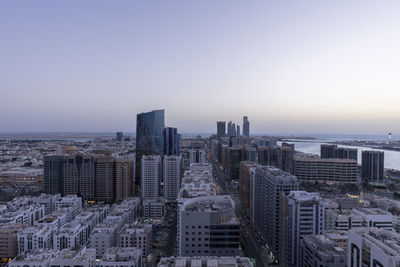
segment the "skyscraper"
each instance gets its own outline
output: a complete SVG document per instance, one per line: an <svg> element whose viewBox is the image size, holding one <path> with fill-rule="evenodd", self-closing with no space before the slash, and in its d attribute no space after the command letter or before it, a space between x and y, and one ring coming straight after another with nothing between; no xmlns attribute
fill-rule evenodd
<svg viewBox="0 0 400 267"><path fill-rule="evenodd" d="M114 189L115 183L114 184L115 163L115 158L110 156L97 156L95 163L95 175L96 179L95 186L95 195L96 201L110 203L114 201Z"/></svg>
<svg viewBox="0 0 400 267"><path fill-rule="evenodd" d="M280 207L280 194L289 194L289 191L298 190L298 182L296 177L279 169L271 167L262 166L255 169L255 182L254 186L255 190L254 195L254 218L256 227L267 244L274 257L279 257L280 248L279 244L280 226L279 217L281 208Z"/></svg>
<svg viewBox="0 0 400 267"><path fill-rule="evenodd" d="M129 197L133 195L134 172L135 168L135 158L117 158L116 160L115 195L116 201L122 201Z"/></svg>
<svg viewBox="0 0 400 267"><path fill-rule="evenodd" d="M150 155L148 156L142 156L141 163L141 178L142 176L141 183L141 198L155 198L159 197L160 168L161 160L160 155Z"/></svg>
<svg viewBox="0 0 400 267"><path fill-rule="evenodd" d="M236 134L236 136L240 136L240 125L235 126L237 127Z"/></svg>
<svg viewBox="0 0 400 267"><path fill-rule="evenodd" d="M121 142L123 139L123 133L121 132L117 132L116 135L116 140Z"/></svg>
<svg viewBox="0 0 400 267"><path fill-rule="evenodd" d="M181 157L179 156L164 156L163 167L164 192L164 197L168 200L173 201L177 199L180 188L181 172Z"/></svg>
<svg viewBox="0 0 400 267"><path fill-rule="evenodd" d="M280 227L280 254L281 264L279 265L285 267L290 266L294 267L299 266L299 252L300 242L303 236L310 235L320 235L324 234L324 228L325 206L323 198L321 197L319 193L310 193L303 191L291 191L288 196L282 195L281 198Z"/></svg>
<svg viewBox="0 0 400 267"><path fill-rule="evenodd" d="M165 127L164 114L164 110L152 110L154 111L143 113L137 114L136 141L136 164L137 170L136 172L137 176L135 181L137 186L140 185L141 167L141 160L143 155L163 155L164 145L163 131Z"/></svg>
<svg viewBox="0 0 400 267"><path fill-rule="evenodd" d="M49 156L44 156L44 160L43 164L44 168L44 193L49 194L55 194L59 193L62 194L63 192L63 187L62 189L63 183L62 179L63 173L63 161L64 157L61 155L47 155Z"/></svg>
<svg viewBox="0 0 400 267"><path fill-rule="evenodd" d="M92 155L82 154L75 154L73 155L65 155L63 165L63 195L77 195L81 197L86 200L95 200L95 159Z"/></svg>
<svg viewBox="0 0 400 267"><path fill-rule="evenodd" d="M245 116L243 118L243 136L245 136L249 137L250 129L248 118L249 117Z"/></svg>
<svg viewBox="0 0 400 267"><path fill-rule="evenodd" d="M320 157L323 158L337 158L337 150L338 146L333 144L321 144L320 149Z"/></svg>
<svg viewBox="0 0 400 267"><path fill-rule="evenodd" d="M167 127L163 130L164 146L164 155L169 155L167 156L175 155L175 156L179 155L179 149L178 151L179 145L179 141L177 132L177 128Z"/></svg>
<svg viewBox="0 0 400 267"><path fill-rule="evenodd" d="M382 151L362 151L362 179L364 182L385 183L384 176L384 152Z"/></svg>
<svg viewBox="0 0 400 267"><path fill-rule="evenodd" d="M226 133L226 122L224 121L217 121L217 137L220 138L225 137Z"/></svg>

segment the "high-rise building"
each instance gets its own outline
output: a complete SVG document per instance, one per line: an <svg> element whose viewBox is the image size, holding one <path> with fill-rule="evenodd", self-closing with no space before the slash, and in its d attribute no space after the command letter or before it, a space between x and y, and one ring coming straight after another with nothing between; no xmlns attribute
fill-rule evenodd
<svg viewBox="0 0 400 267"><path fill-rule="evenodd" d="M63 168L63 195L76 195L80 196L84 199L94 201L95 199L95 159L92 155L82 154L76 154L74 155L65 155L64 159Z"/></svg>
<svg viewBox="0 0 400 267"><path fill-rule="evenodd" d="M141 183L140 177L141 175L141 160L143 155L163 155L164 145L163 131L165 127L164 114L164 110L152 110L154 111L143 113L137 114L136 141L136 176L135 182L138 187Z"/></svg>
<svg viewBox="0 0 400 267"><path fill-rule="evenodd" d="M62 189L63 183L62 179L63 173L63 163L64 157L61 155L47 155L49 156L44 156L43 167L44 165L44 193L49 194L55 194L62 193L63 191L63 187Z"/></svg>
<svg viewBox="0 0 400 267"><path fill-rule="evenodd" d="M143 156L141 162L141 170L142 174L141 185L141 198L155 198L159 197L160 168L161 160L160 155L150 155L148 156Z"/></svg>
<svg viewBox="0 0 400 267"><path fill-rule="evenodd" d="M311 182L316 182L314 181L323 182L348 183L352 183L354 184L359 183L358 174L358 170L357 161L350 159L324 158L309 158L300 156L296 156L294 160L294 174L299 180Z"/></svg>
<svg viewBox="0 0 400 267"><path fill-rule="evenodd" d="M239 246L240 226L238 222L235 218L235 205L231 197L227 195L220 195L216 196L209 196L199 197L187 200L183 204L179 206L178 247L178 254L181 256L235 256L239 255Z"/></svg>
<svg viewBox="0 0 400 267"><path fill-rule="evenodd" d="M382 151L362 151L362 179L364 182L385 183L384 174L384 152Z"/></svg>
<svg viewBox="0 0 400 267"><path fill-rule="evenodd" d="M115 158L110 156L97 156L95 163L95 197L96 201L110 203L114 201L114 194L115 182L114 178L115 172Z"/></svg>
<svg viewBox="0 0 400 267"><path fill-rule="evenodd" d="M279 164L279 168L286 172L288 172L292 174L294 173L294 159L295 153L294 144L291 144L283 143L281 148L280 149Z"/></svg>
<svg viewBox="0 0 400 267"><path fill-rule="evenodd" d="M337 158L337 150L338 146L337 145L329 144L321 144L320 149L320 157L323 158Z"/></svg>
<svg viewBox="0 0 400 267"><path fill-rule="evenodd" d="M229 137L233 136L232 129L232 121L230 121L228 122L227 131L227 136Z"/></svg>
<svg viewBox="0 0 400 267"><path fill-rule="evenodd" d="M180 190L181 170L181 156L164 156L163 166L164 172L163 171L164 189L164 196L166 200L174 201L177 200L179 191Z"/></svg>
<svg viewBox="0 0 400 267"><path fill-rule="evenodd" d="M357 149L354 148L340 147L334 144L321 144L320 150L321 155L320 153L321 158L332 158L349 159L353 159L357 161L358 157L358 153Z"/></svg>
<svg viewBox="0 0 400 267"><path fill-rule="evenodd" d="M290 191L298 190L298 182L296 177L277 168L263 166L255 168L255 175L254 216L255 224L258 231L260 232L263 239L265 241L274 257L279 257L280 247L279 238L280 232L279 217L281 208L280 199L280 194L289 194Z"/></svg>
<svg viewBox="0 0 400 267"><path fill-rule="evenodd" d="M217 121L217 137L220 138L225 137L226 133L226 122L224 121Z"/></svg>
<svg viewBox="0 0 400 267"><path fill-rule="evenodd" d="M249 194L250 188L250 184L251 168L257 167L257 163L253 162L245 161L241 161L240 164L239 185L239 194L242 206L244 211L248 214L249 214L249 207L250 199Z"/></svg>
<svg viewBox="0 0 400 267"><path fill-rule="evenodd" d="M131 196L133 196L134 189L133 186L134 185L135 159L133 158L116 158L115 190L115 197L116 201L122 201Z"/></svg>
<svg viewBox="0 0 400 267"><path fill-rule="evenodd" d="M240 132L240 125L237 125L236 128L237 128L236 132L236 136L240 136L241 135Z"/></svg>
<svg viewBox="0 0 400 267"><path fill-rule="evenodd" d="M358 150L354 148L350 148L340 147L338 148L336 153L338 158L347 159L353 159L357 161L358 159Z"/></svg>
<svg viewBox="0 0 400 267"><path fill-rule="evenodd" d="M205 163L205 159L206 153L204 149L191 149L190 152L190 163Z"/></svg>
<svg viewBox="0 0 400 267"><path fill-rule="evenodd" d="M288 267L289 266L294 267L299 266L300 258L299 260L300 253L299 255L300 242L303 236L310 235L320 235L324 234L324 227L325 207L323 198L321 197L319 193L310 193L303 191L292 191L286 196L281 194L280 229L280 256L281 262L280 266Z"/></svg>
<svg viewBox="0 0 400 267"><path fill-rule="evenodd" d="M170 127L166 127L163 131L164 145L164 155L173 156L171 155L178 156L179 154L179 140L177 132L177 128Z"/></svg>
<svg viewBox="0 0 400 267"><path fill-rule="evenodd" d="M248 117L246 116L244 116L243 119L243 135L249 137L250 133L250 129Z"/></svg>
<svg viewBox="0 0 400 267"><path fill-rule="evenodd" d="M227 160L228 165L227 166L228 170L228 174L231 178L233 180L238 180L239 178L240 162L244 160L245 158L245 150L241 148L235 147L229 147L228 152L228 162Z"/></svg>
<svg viewBox="0 0 400 267"><path fill-rule="evenodd" d="M117 132L116 135L116 140L120 142L123 140L123 133L121 132Z"/></svg>

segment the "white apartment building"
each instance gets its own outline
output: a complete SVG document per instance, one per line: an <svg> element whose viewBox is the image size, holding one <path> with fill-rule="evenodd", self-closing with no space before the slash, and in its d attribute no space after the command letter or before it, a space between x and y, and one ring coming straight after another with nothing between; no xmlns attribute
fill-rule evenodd
<svg viewBox="0 0 400 267"><path fill-rule="evenodd" d="M47 250L40 250L40 251L24 253L20 254L16 257L10 262L9 262L7 266L10 267L50 267L50 264L52 260L58 256L59 252L59 250L51 250L45 249Z"/></svg>
<svg viewBox="0 0 400 267"><path fill-rule="evenodd" d="M326 209L325 216L326 214L325 227L326 231L331 230L341 230L346 231L352 228L357 227L362 227L363 225L364 220L363 216L357 213L353 212L353 210L351 209Z"/></svg>
<svg viewBox="0 0 400 267"><path fill-rule="evenodd" d="M391 213L378 208L362 208L360 209L353 209L353 212L363 217L363 222L364 220L363 226L368 227L372 227L383 228L389 230L393 230L393 216Z"/></svg>
<svg viewBox="0 0 400 267"><path fill-rule="evenodd" d="M118 242L118 246L123 248L126 247L133 247L138 248L142 250L145 256L148 256L151 251L153 238L153 232L151 224L126 224L123 229L119 235Z"/></svg>
<svg viewBox="0 0 400 267"><path fill-rule="evenodd" d="M161 258L161 259L157 266L160 267L253 267L253 263L251 262L249 258L241 257L238 256L234 257L209 257L203 256L205 257L177 257Z"/></svg>
<svg viewBox="0 0 400 267"><path fill-rule="evenodd" d="M187 200L179 206L178 227L178 254L181 256L234 256L239 254L239 240L240 226L234 212L235 205L231 197L226 195L220 195L216 196L211 196L199 197Z"/></svg>
<svg viewBox="0 0 400 267"><path fill-rule="evenodd" d="M67 223L61 227L59 231L54 235L53 244L53 248L61 250L67 248L75 249L86 245L88 241L87 238L89 229L87 225L73 221L74 222Z"/></svg>
<svg viewBox="0 0 400 267"><path fill-rule="evenodd" d="M281 266L286 266L297 267L300 261L300 254L299 252L300 242L303 237L309 235L320 235L324 234L324 228L325 224L324 220L325 216L325 211L324 200L319 193L311 193L304 191L291 191L287 196L283 195L281 201L282 202L280 222L280 240L281 250L280 252Z"/></svg>
<svg viewBox="0 0 400 267"><path fill-rule="evenodd" d="M165 217L166 213L166 200L160 197L158 198L144 199L143 202L142 207L143 205L144 218L151 219L161 219Z"/></svg>
<svg viewBox="0 0 400 267"><path fill-rule="evenodd" d="M206 161L206 153L204 149L192 149L188 152L190 153L190 163L205 163Z"/></svg>
<svg viewBox="0 0 400 267"><path fill-rule="evenodd" d="M370 227L372 228L354 228L349 231L348 252L348 257L347 266L352 267L360 267L364 266L379 267L396 267L400 266L400 234L393 231Z"/></svg>
<svg viewBox="0 0 400 267"><path fill-rule="evenodd" d="M141 198L154 198L159 197L160 175L161 158L157 155L152 155L148 156L143 156L141 160Z"/></svg>
<svg viewBox="0 0 400 267"><path fill-rule="evenodd" d="M46 225L41 225L39 226L34 226L26 228L19 233L17 239L18 237L18 254L26 252L35 251L42 249L53 249L53 229Z"/></svg>
<svg viewBox="0 0 400 267"><path fill-rule="evenodd" d="M107 250L103 257L99 261L98 267L142 267L142 250L135 248L118 248L114 247Z"/></svg>
<svg viewBox="0 0 400 267"><path fill-rule="evenodd" d="M43 205L35 204L31 204L33 205L23 206L18 209L18 210L11 212L7 212L1 215L0 216L0 224L4 223L8 223L25 224L28 226L33 226L35 222L41 219L45 216L45 208Z"/></svg>
<svg viewBox="0 0 400 267"><path fill-rule="evenodd" d="M76 250L66 249L62 250L57 256L58 257L53 258L50 263L50 267L70 266L91 267L96 267L96 253L95 249L85 248L87 247L83 247L81 248Z"/></svg>

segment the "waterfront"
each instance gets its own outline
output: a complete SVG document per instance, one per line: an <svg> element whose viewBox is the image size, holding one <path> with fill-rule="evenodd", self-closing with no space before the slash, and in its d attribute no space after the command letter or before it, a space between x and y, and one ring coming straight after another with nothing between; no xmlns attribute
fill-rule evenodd
<svg viewBox="0 0 400 267"><path fill-rule="evenodd" d="M368 147L353 146L349 146L339 145L339 147L343 147L356 148L358 149L358 163L361 164L361 154L363 150L384 151L385 168L390 169L400 170L400 151L393 151L377 149L368 148ZM305 153L320 154L320 145L328 143L320 140L316 140L314 141L294 141L296 142L290 141L286 143L295 144L295 150Z"/></svg>

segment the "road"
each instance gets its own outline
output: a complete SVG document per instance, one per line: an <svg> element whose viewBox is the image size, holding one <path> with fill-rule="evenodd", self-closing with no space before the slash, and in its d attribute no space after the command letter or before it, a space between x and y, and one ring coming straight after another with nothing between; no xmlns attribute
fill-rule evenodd
<svg viewBox="0 0 400 267"><path fill-rule="evenodd" d="M267 251L262 244L258 241L254 227L254 226L250 220L246 218L245 212L243 210L240 202L238 188L238 184L233 182L227 174L221 170L220 165L216 160L210 159L213 166L213 172L216 182L219 187L219 194L227 194L231 195L235 203L235 213L241 220L242 227L241 228L241 241L243 245L242 248L246 256L252 258L256 259L256 266L268 266L272 261L271 257L269 256Z"/></svg>

